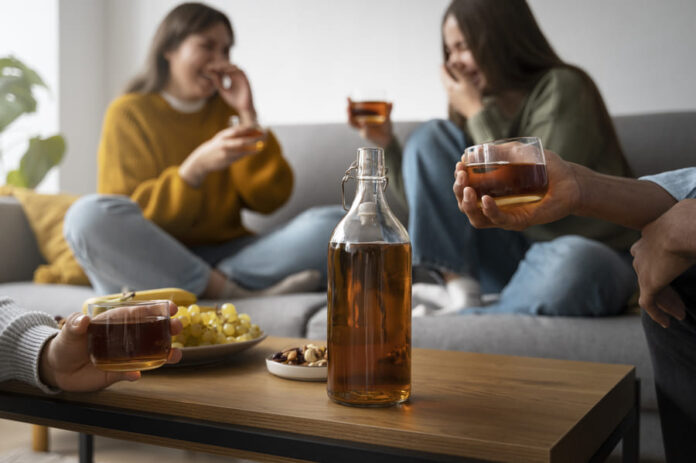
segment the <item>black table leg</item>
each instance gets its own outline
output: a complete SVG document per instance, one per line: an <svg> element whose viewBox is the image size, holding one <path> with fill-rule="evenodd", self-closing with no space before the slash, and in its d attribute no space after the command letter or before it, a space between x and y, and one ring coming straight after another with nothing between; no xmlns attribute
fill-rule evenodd
<svg viewBox="0 0 696 463"><path fill-rule="evenodd" d="M635 410L635 418L627 430L622 440L622 459L623 463L637 463L639 460L639 442L640 420L640 380L636 380L636 391L635 395L636 399Z"/></svg>
<svg viewBox="0 0 696 463"><path fill-rule="evenodd" d="M94 436L90 434L83 433L79 433L79 463L93 463L93 442Z"/></svg>

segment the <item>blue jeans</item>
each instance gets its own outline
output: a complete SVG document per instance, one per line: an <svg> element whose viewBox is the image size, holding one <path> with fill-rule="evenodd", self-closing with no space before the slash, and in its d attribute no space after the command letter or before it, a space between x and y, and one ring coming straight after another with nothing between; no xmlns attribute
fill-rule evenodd
<svg viewBox="0 0 696 463"><path fill-rule="evenodd" d="M563 236L548 242L531 243L522 233L497 229L475 229L459 209L452 190L454 169L467 145L465 134L450 121L434 120L421 125L411 136L404 149L403 172L407 199L409 204L409 220L408 229L412 243L414 264L473 277L479 280L484 293L500 293L500 300L496 304L482 308L467 308L462 313L520 313L534 315L598 316L619 314L636 288L636 280L628 253L620 253L599 242L573 235Z"/></svg>
<svg viewBox="0 0 696 463"><path fill-rule="evenodd" d="M72 205L65 217L64 236L98 294L120 292L124 286L134 290L161 287L179 287L200 295L204 290L214 267L242 286L251 289L261 289L272 285L290 274L309 269L317 269L326 282L328 242L333 229L345 213L341 207L335 206L315 208L304 212L288 223L264 235L242 237L223 244L187 247L142 215L141 208L127 197L108 195L89 195L81 198Z"/></svg>

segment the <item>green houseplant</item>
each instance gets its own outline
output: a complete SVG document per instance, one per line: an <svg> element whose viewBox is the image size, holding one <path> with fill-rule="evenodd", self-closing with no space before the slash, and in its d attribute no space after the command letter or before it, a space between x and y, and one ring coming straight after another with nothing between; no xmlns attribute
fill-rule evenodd
<svg viewBox="0 0 696 463"><path fill-rule="evenodd" d="M24 114L35 113L37 104L34 92L37 87L48 88L37 73L12 56L0 57L0 136L16 120ZM18 168L7 173L6 183L10 185L28 188L35 188L42 180L49 170L59 164L63 157L66 145L64 139L60 134L44 138L37 136L31 137L28 142L28 148L21 158ZM0 160L3 154L0 150Z"/></svg>

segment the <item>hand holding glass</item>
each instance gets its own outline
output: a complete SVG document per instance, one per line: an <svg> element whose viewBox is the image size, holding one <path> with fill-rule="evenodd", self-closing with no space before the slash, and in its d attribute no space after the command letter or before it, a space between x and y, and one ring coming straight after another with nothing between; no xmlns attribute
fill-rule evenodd
<svg viewBox="0 0 696 463"><path fill-rule="evenodd" d="M462 158L468 178L468 185L476 191L479 207L482 196L486 195L491 196L499 207L539 201L544 197L548 188L548 180L543 148L539 139L535 137L524 137L500 140L473 146L466 148Z"/></svg>

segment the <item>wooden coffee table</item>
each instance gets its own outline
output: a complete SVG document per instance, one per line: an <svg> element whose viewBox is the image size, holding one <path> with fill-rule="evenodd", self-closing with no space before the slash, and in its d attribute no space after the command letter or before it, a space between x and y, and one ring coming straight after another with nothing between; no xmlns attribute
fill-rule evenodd
<svg viewBox="0 0 696 463"><path fill-rule="evenodd" d="M136 383L119 383L98 393L64 393L52 397L19 382L0 383L0 417L78 431L82 434L81 460L91 460L91 434L268 461L295 461L299 459L337 462L486 461L525 462L569 462L602 461L623 437L623 461L638 461L638 399L634 367L630 366L419 349L413 351L413 397L407 405L380 409L351 408L333 403L327 398L325 384L293 381L272 376L266 371L264 358L283 347L302 345L306 340L270 337L254 348L229 359L226 363L207 367L165 368L146 373Z"/></svg>

